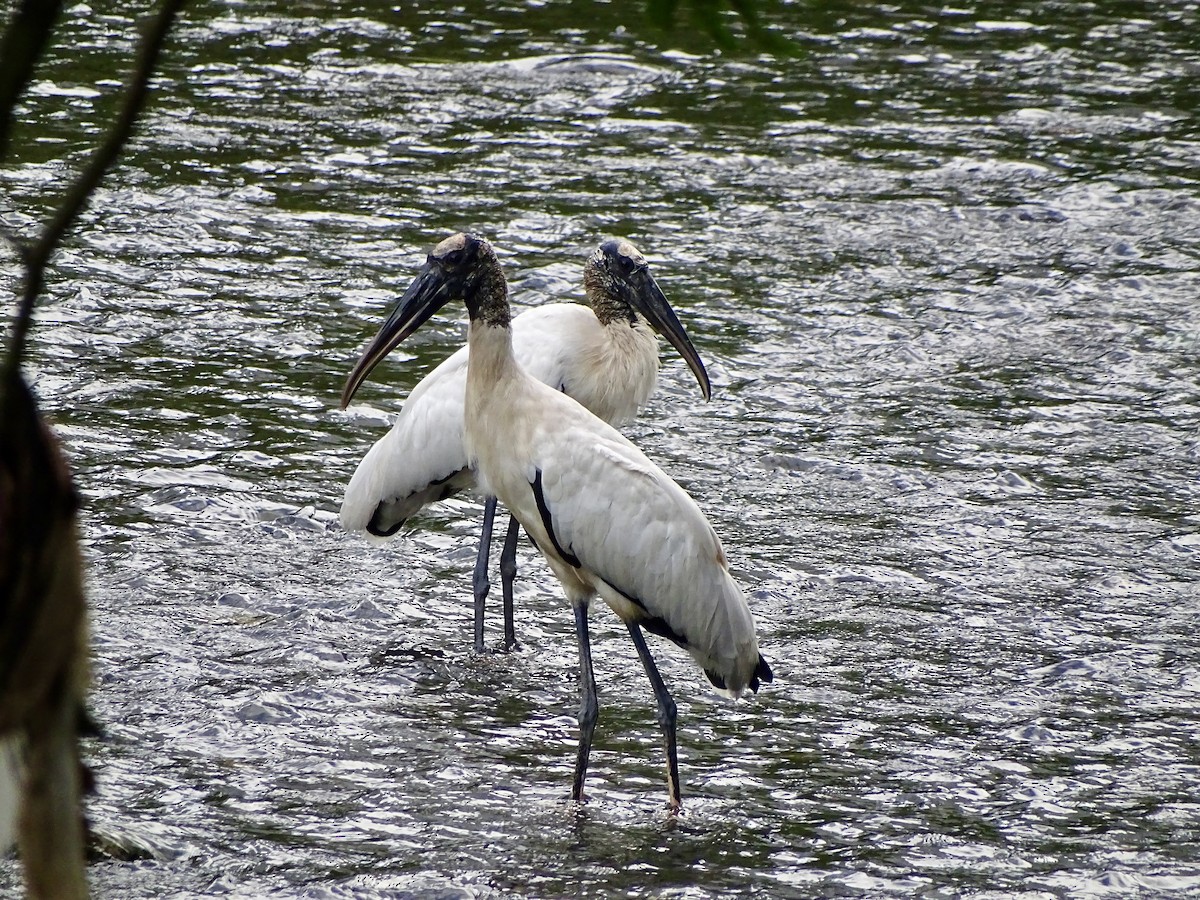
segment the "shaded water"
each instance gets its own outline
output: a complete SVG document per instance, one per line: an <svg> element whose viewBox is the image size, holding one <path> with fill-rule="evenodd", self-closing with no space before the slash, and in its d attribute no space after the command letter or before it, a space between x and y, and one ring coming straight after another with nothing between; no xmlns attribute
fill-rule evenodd
<svg viewBox="0 0 1200 900"><path fill-rule="evenodd" d="M1180 896L1200 890L1200 311L1200 152L1195 129L1200 33L1196 4L831 4L785 11L799 57L719 56L694 36L671 52L622 5L472 3L397 13L387 4L194 5L178 33L140 137L57 264L35 334L31 373L68 446L85 499L97 684L92 703L108 737L88 747L100 785L89 812L103 846L90 872L98 896L848 896L997 897ZM379 371L347 414L336 409L342 379L385 308L441 235L470 227L498 244L519 305L578 296L582 258L604 235L627 235L644 250L714 375L715 399L702 403L684 366L671 358L651 407L627 432L698 498L746 587L778 682L736 707L713 697L696 669L669 646L658 654L678 703L686 815L667 820L654 704L618 622L602 609L593 616L601 714L586 807L567 804L578 705L571 619L545 566L522 549L517 654L471 654L469 585L479 505L467 498L431 509L413 532L382 548L339 531L335 509L353 467L416 380L463 339L462 322L442 315ZM25 230L104 123L131 39L133 10L79 7L27 106L18 164L4 171L3 225ZM18 893L14 863L2 861L0 895Z"/></svg>

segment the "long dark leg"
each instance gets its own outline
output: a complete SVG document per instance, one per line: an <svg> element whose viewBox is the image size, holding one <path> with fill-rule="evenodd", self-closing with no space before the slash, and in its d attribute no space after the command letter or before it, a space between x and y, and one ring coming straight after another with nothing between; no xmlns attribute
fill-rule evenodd
<svg viewBox="0 0 1200 900"><path fill-rule="evenodd" d="M583 603L576 603L574 607L577 635L579 644L582 700L579 717L580 738L572 791L572 799L580 802L583 798L583 785L588 763L594 730L598 715L598 704L590 650L590 641L587 620L587 606Z"/></svg>
<svg viewBox="0 0 1200 900"><path fill-rule="evenodd" d="M511 515L499 564L502 583L504 626L504 642L505 650L512 650L516 645L513 600L514 583L516 572L516 552L520 526L516 517Z"/></svg>
<svg viewBox="0 0 1200 900"><path fill-rule="evenodd" d="M669 799L669 804L672 810L680 810L681 804L676 745L676 705L668 692L642 635L641 627L637 624L630 622L627 626L655 695L658 709L658 720L665 737L668 769L667 775Z"/></svg>
<svg viewBox="0 0 1200 900"><path fill-rule="evenodd" d="M484 642L484 604L490 589L490 583L488 577L488 568L490 557L490 546L497 501L496 497L488 497L485 502L483 523L478 553L473 576L474 606L474 638L475 652L481 654L485 651Z"/></svg>

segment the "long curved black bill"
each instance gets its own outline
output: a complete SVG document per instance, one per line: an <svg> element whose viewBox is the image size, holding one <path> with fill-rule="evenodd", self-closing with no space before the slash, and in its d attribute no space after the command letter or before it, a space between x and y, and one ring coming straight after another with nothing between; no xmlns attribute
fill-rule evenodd
<svg viewBox="0 0 1200 900"><path fill-rule="evenodd" d="M431 259L398 301L395 308L376 335L366 347L349 375L341 397L341 408L345 409L362 383L376 366L396 347L414 332L450 299L448 285L439 267Z"/></svg>
<svg viewBox="0 0 1200 900"><path fill-rule="evenodd" d="M626 284L629 294L627 298L631 305L644 316L654 329L671 343L687 363L698 382L705 400L711 399L711 384L704 365L681 323L661 290L647 268L643 265L633 273Z"/></svg>

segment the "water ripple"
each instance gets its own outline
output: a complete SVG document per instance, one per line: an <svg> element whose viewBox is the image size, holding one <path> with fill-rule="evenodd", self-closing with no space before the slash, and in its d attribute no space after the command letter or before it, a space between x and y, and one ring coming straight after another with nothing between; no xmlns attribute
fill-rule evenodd
<svg viewBox="0 0 1200 900"><path fill-rule="evenodd" d="M1197 347L1195 149L1186 113L1196 50L1184 39L1186 10L1167 5L1150 22L1098 8L939 10L871 4L773 22L804 49L792 61L665 49L614 10L507 4L420 9L211 9L188 15L132 151L58 258L34 336L29 372L69 451L82 490L95 649L95 713L107 736L88 747L100 787L88 813L99 839L91 880L109 896L470 897L813 895L1002 897L1184 896L1198 889L1195 706L1200 691ZM737 706L714 699L688 660L664 645L659 664L678 701L686 814L669 818L653 701L621 625L603 609L592 616L601 714L586 806L568 804L578 705L572 619L553 578L528 547L520 550L517 653L472 655L469 588L479 505L467 497L431 508L395 541L380 546L341 532L336 506L353 467L416 381L464 338L461 311L449 310L383 365L348 412L335 409L345 371L439 233L473 227L496 240L519 306L580 296L580 263L602 235L627 234L645 250L714 376L714 400L701 402L684 366L667 354L660 391L628 433L698 498L745 586L778 682ZM55 184L84 157L108 107L90 69L117 71L134 33L130 10L101 16L67 15L71 51L50 60L22 113L38 132L4 173L3 227L30 234ZM15 868L0 861L0 896L17 894Z"/></svg>

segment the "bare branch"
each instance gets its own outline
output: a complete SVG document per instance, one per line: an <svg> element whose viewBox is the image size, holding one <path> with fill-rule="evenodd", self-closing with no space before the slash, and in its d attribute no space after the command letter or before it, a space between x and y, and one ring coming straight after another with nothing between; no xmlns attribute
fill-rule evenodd
<svg viewBox="0 0 1200 900"><path fill-rule="evenodd" d="M53 26L61 11L62 0L24 0L15 11L0 48L0 161L6 155L15 106L31 79L36 62L40 58L49 39Z"/></svg>
<svg viewBox="0 0 1200 900"><path fill-rule="evenodd" d="M68 230L85 207L104 175L117 159L129 137L148 93L148 86L166 36L185 0L164 0L163 6L147 28L119 114L103 143L98 147L91 160L72 184L55 214L40 236L28 249L26 261L26 277L5 365L7 371L15 371L20 364L34 305L43 287L47 262Z"/></svg>

